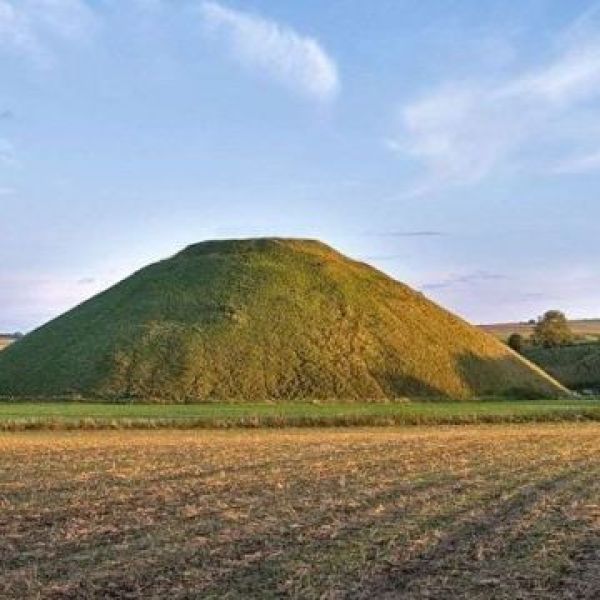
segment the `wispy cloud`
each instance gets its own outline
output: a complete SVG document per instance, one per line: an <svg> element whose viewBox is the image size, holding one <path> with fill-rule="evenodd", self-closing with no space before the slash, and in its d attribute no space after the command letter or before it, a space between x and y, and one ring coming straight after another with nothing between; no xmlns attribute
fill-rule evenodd
<svg viewBox="0 0 600 600"><path fill-rule="evenodd" d="M420 287L426 291L437 290L461 286L476 284L482 282L503 280L508 279L506 275L481 270L471 272L462 274L450 275L446 278L439 281L426 283Z"/></svg>
<svg viewBox="0 0 600 600"><path fill-rule="evenodd" d="M378 262L393 261L401 259L406 259L406 256L401 254L380 254L378 255L363 255L358 257L360 260L372 262Z"/></svg>
<svg viewBox="0 0 600 600"><path fill-rule="evenodd" d="M386 146L396 154L412 159L423 165L426 175L408 195L422 195L445 185L473 185L502 171L526 168L551 172L572 172L600 167L600 159L595 155L600 125L600 28L589 21L590 15L555 41L560 48L548 63L499 81L490 81L482 78L441 83L420 98L401 106L397 133L385 141ZM572 153L587 151L589 156L583 159L571 159Z"/></svg>
<svg viewBox="0 0 600 600"><path fill-rule="evenodd" d="M85 41L95 26L95 14L84 0L0 0L0 50L23 54L40 64L47 65L53 62L53 46L58 42L68 42Z"/></svg>
<svg viewBox="0 0 600 600"><path fill-rule="evenodd" d="M208 32L217 38L221 38L228 46L234 58L246 67L260 72L288 88L305 96L321 101L327 101L333 99L339 91L340 84L337 66L334 60L329 56L316 39L300 34L289 27L256 15L231 9L215 2L203 2L201 6L202 16Z"/></svg>
<svg viewBox="0 0 600 600"><path fill-rule="evenodd" d="M600 151L580 156L566 159L556 165L555 170L556 174L582 174L596 171L600 171Z"/></svg>
<svg viewBox="0 0 600 600"><path fill-rule="evenodd" d="M0 139L0 165L14 165L16 160L15 157L15 153L13 145L9 141L4 139Z"/></svg>
<svg viewBox="0 0 600 600"><path fill-rule="evenodd" d="M409 238L432 237L438 237L446 235L444 232L435 230L416 230L412 231L397 231L385 232L379 235L386 237L390 237L401 238L405 237Z"/></svg>
<svg viewBox="0 0 600 600"><path fill-rule="evenodd" d="M95 283L96 281L97 280L93 277L85 277L78 279L76 283L79 285L90 285Z"/></svg>

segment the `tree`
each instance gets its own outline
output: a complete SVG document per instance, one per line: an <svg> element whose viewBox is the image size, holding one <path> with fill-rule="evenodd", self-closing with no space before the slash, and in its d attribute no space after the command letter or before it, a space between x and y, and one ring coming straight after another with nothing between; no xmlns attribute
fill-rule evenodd
<svg viewBox="0 0 600 600"><path fill-rule="evenodd" d="M546 347L555 347L565 345L571 343L573 339L573 334L566 318L565 314L557 310L551 310L546 312L543 316L539 317L534 328L533 337L534 343Z"/></svg>
<svg viewBox="0 0 600 600"><path fill-rule="evenodd" d="M515 351L519 353L522 351L525 342L524 338L521 334L517 333L512 333L509 337L507 341L508 346Z"/></svg>

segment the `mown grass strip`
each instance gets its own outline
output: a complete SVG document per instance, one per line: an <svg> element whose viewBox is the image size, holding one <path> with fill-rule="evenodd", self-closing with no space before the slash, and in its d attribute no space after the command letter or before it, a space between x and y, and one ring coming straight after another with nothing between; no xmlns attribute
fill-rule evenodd
<svg viewBox="0 0 600 600"><path fill-rule="evenodd" d="M67 417L40 417L6 418L0 419L0 431L80 430L179 429L231 429L345 427L378 427L401 426L446 425L498 424L577 422L600 422L600 406L594 408L541 410L536 412L491 413L426 413L410 412L385 415L371 414L303 415L257 415L218 417L212 416L194 417L142 418L116 418L94 417L77 418Z"/></svg>

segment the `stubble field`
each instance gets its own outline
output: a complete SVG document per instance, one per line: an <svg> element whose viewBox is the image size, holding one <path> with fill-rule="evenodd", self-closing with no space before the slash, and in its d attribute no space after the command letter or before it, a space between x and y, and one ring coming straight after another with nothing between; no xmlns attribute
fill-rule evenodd
<svg viewBox="0 0 600 600"><path fill-rule="evenodd" d="M484 425L470 427L227 431L136 431L1 433L0 437L0 597L9 598L598 598L600 591L600 423L580 424Z"/></svg>

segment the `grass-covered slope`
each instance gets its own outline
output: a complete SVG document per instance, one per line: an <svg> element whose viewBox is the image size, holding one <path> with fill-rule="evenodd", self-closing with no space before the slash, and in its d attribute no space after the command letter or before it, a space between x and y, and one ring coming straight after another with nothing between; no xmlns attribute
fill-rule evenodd
<svg viewBox="0 0 600 600"><path fill-rule="evenodd" d="M579 344L554 348L532 347L525 350L525 355L532 361L538 365L562 383L572 389L585 389L600 390L600 343Z"/></svg>
<svg viewBox="0 0 600 600"><path fill-rule="evenodd" d="M537 395L560 395L564 390L554 380L506 348L502 343L436 306L423 296L363 263L353 262L320 242L301 240L259 239L205 242L189 247L170 259L149 266L24 338L0 354L0 395L45 396L80 394L89 397L175 402L221 400L255 401L265 399L380 399L404 396L442 396L460 398L518 390Z"/></svg>

